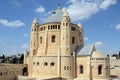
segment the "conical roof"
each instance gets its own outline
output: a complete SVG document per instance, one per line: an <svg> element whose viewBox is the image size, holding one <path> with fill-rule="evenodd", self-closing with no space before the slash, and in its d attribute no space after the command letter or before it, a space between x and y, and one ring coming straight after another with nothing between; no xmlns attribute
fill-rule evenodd
<svg viewBox="0 0 120 80"><path fill-rule="evenodd" d="M53 12L52 13L44 22L44 23L57 22L61 22L61 19L63 15L63 12L61 8L59 7Z"/></svg>

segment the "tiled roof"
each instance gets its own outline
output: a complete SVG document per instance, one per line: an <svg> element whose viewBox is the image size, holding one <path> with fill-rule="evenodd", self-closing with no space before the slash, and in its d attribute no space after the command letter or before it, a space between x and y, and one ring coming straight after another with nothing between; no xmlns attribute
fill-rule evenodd
<svg viewBox="0 0 120 80"><path fill-rule="evenodd" d="M75 52L77 56L82 55L91 55L92 51L94 46L93 45L90 45L86 46L79 46L75 51Z"/></svg>

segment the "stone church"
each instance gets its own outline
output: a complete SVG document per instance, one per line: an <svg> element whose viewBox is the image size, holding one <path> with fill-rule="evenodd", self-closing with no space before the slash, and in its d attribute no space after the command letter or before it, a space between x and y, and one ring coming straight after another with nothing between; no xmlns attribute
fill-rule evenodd
<svg viewBox="0 0 120 80"><path fill-rule="evenodd" d="M28 76L22 80L67 80L109 80L110 76L110 59L105 55L97 51L94 45L84 45L84 33L83 27L80 23L76 24L72 22L68 13L66 10L64 11L58 6L56 10L54 10L48 18L41 24L39 24L39 21L35 18L32 23L31 31L30 46L30 52L26 52L25 55L24 64L28 64Z"/></svg>

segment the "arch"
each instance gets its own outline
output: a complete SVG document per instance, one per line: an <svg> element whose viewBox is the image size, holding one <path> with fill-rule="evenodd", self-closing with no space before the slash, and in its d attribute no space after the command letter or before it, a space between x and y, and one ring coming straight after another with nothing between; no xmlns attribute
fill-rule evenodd
<svg viewBox="0 0 120 80"><path fill-rule="evenodd" d="M106 75L109 75L109 68L107 64L106 69Z"/></svg>
<svg viewBox="0 0 120 80"><path fill-rule="evenodd" d="M33 51L33 55L35 55L36 54L34 49Z"/></svg>
<svg viewBox="0 0 120 80"><path fill-rule="evenodd" d="M51 41L53 43L55 43L56 39L56 37L57 36L53 35Z"/></svg>
<svg viewBox="0 0 120 80"><path fill-rule="evenodd" d="M46 62L45 61L44 66L47 66L49 64Z"/></svg>
<svg viewBox="0 0 120 80"><path fill-rule="evenodd" d="M27 71L28 71L26 66L25 68L24 66L23 71L23 75L27 75Z"/></svg>
<svg viewBox="0 0 120 80"><path fill-rule="evenodd" d="M39 62L37 62L37 65L39 65Z"/></svg>
<svg viewBox="0 0 120 80"><path fill-rule="evenodd" d="M99 65L98 68L98 75L101 75L102 73L102 65Z"/></svg>
<svg viewBox="0 0 120 80"><path fill-rule="evenodd" d="M36 31L36 28L33 30Z"/></svg>
<svg viewBox="0 0 120 80"><path fill-rule="evenodd" d="M58 29L60 29L60 25L58 25Z"/></svg>
<svg viewBox="0 0 120 80"><path fill-rule="evenodd" d="M40 45L42 42L42 37L40 37Z"/></svg>
<svg viewBox="0 0 120 80"><path fill-rule="evenodd" d="M51 66L54 66L56 64L53 62L52 61Z"/></svg>
<svg viewBox="0 0 120 80"><path fill-rule="evenodd" d="M84 70L83 65L80 65L80 74L83 74Z"/></svg>
<svg viewBox="0 0 120 80"><path fill-rule="evenodd" d="M72 44L76 43L75 42L75 37L72 37Z"/></svg>
<svg viewBox="0 0 120 80"><path fill-rule="evenodd" d="M64 70L66 70L66 66L64 66Z"/></svg>

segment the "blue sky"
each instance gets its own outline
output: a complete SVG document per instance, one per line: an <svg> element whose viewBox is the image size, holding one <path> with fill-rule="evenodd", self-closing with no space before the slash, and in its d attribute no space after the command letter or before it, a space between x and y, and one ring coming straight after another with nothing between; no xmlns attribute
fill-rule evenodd
<svg viewBox="0 0 120 80"><path fill-rule="evenodd" d="M110 54L117 53L119 50L120 52L120 0L0 0L0 55L4 54L7 55L15 55L15 54L24 52L25 50L29 50L30 32L31 24L35 16L36 17L37 17L39 21L40 24L42 24L45 19L49 16L51 12L57 8L57 4L60 3L60 5L63 10L65 9L68 11L71 18L71 21L77 24L79 21L82 25L84 30L84 33L85 45L92 44L93 44L96 46L97 50L102 52L106 54Z"/></svg>

